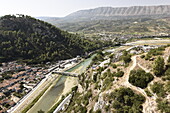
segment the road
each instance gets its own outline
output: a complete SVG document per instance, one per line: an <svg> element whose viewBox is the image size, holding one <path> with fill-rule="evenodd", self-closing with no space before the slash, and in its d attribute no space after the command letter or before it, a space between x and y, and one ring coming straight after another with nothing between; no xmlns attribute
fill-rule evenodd
<svg viewBox="0 0 170 113"><path fill-rule="evenodd" d="M58 77L52 77L50 74L50 73L45 76L47 77L43 79L34 89L25 96L13 107L9 110L7 111L10 113L15 113L22 112L22 110L36 98L47 86L50 86L48 85Z"/></svg>
<svg viewBox="0 0 170 113"><path fill-rule="evenodd" d="M8 110L9 113L19 113L23 111L25 107L26 108L43 90L58 78L58 76L51 74L54 70L56 67L54 69L50 70L50 72L45 76L47 77L43 79L35 88L21 99L15 106ZM62 72L64 72L64 71L69 69L70 68L74 67L75 66L81 62L84 60L81 60L80 62L75 64L68 68L63 69Z"/></svg>
<svg viewBox="0 0 170 113"><path fill-rule="evenodd" d="M69 94L59 105L55 110L53 113L56 113L61 110L64 106L64 105L68 103L72 97L72 94Z"/></svg>

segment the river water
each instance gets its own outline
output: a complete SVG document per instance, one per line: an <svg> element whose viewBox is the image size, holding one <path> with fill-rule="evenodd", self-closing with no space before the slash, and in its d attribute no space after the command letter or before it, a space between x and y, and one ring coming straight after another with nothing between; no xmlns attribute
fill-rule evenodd
<svg viewBox="0 0 170 113"><path fill-rule="evenodd" d="M52 88L48 90L49 91L45 93L42 97L28 112L29 113L36 113L40 110L42 110L46 112L56 103L60 96L63 91L65 83L67 77L66 76L62 76L55 84ZM77 69L80 68L78 74L79 74L83 73L90 64L91 63L92 59L95 55L94 55L89 58L84 60L84 61L77 65L65 71L70 72L72 72Z"/></svg>
<svg viewBox="0 0 170 113"><path fill-rule="evenodd" d="M44 94L42 98L27 112L30 113L36 113L40 110L42 110L46 112L54 105L63 91L65 83L67 77L66 76L62 76L59 80L60 81L56 82L54 86ZM78 72L79 74L85 71L87 67L88 67L92 60L92 58L96 55L94 55L89 58L85 60L79 64L70 69L66 70L69 72L72 72L79 68L80 68ZM158 44L162 43L161 44L166 42L166 43L170 43L170 39L168 42L166 41L158 40L153 43L160 43ZM143 45L147 43L141 42ZM150 44L149 41L148 42L150 45L151 41L150 42ZM122 47L118 47L119 49Z"/></svg>

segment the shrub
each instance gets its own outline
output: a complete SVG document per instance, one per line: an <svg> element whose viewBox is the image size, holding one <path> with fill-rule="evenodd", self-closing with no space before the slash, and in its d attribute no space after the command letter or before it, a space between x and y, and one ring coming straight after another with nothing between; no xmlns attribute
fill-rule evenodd
<svg viewBox="0 0 170 113"><path fill-rule="evenodd" d="M163 58L159 56L155 61L154 63L153 70L153 71L156 76L160 76L163 75L165 63L164 64L164 59Z"/></svg>
<svg viewBox="0 0 170 113"><path fill-rule="evenodd" d="M170 102L166 101L168 100L157 99L158 106L157 104L157 106L159 110L163 113L169 113L170 111Z"/></svg>
<svg viewBox="0 0 170 113"><path fill-rule="evenodd" d="M139 56L142 58L143 58L146 56L144 55Z"/></svg>
<svg viewBox="0 0 170 113"><path fill-rule="evenodd" d="M164 89L164 85L161 83L156 82L151 86L151 90L154 91L152 92L157 94L157 96L162 97L164 97L166 92Z"/></svg>
<svg viewBox="0 0 170 113"><path fill-rule="evenodd" d="M114 68L117 68L117 65L116 64L112 64L113 69Z"/></svg>

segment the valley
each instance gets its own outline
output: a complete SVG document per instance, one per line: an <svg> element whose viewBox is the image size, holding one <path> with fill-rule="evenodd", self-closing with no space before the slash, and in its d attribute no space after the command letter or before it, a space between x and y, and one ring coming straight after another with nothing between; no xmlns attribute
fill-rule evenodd
<svg viewBox="0 0 170 113"><path fill-rule="evenodd" d="M69 9L74 11L62 17L40 17L36 16L32 17L24 14L11 14L0 17L0 113L170 113L170 5L166 4L162 5L130 6L132 5L117 7L108 7L102 4L101 7L91 7L76 11ZM64 13L63 7L57 7L57 4L53 4L55 7L53 11ZM65 4L66 8L71 7ZM49 10L50 8L44 9Z"/></svg>
<svg viewBox="0 0 170 113"><path fill-rule="evenodd" d="M139 55L132 55L131 60L129 66L122 66L121 62L111 62L111 65L106 63L106 64L102 66L97 68L93 68L96 63L93 63L92 67L88 68L88 70L80 77L78 86L77 93L74 94L76 98L75 99L73 95L73 99L68 107L69 108L64 109L63 112L72 112L70 111L79 112L77 111L84 112L92 112L90 111L97 112L115 112L115 109L113 109L107 99L108 97L114 90L124 88L129 88L137 94L139 94L145 98L145 100L142 106L141 112L146 113L150 113L154 112L158 113L161 112L162 108L159 108L159 103L157 100L161 98L165 101L169 102L169 98L158 97L157 93L153 93L153 84L157 83L158 82L162 83L162 81L164 85L169 84L168 80L163 80L165 79L161 78L165 76L163 74L162 77L160 77L154 76L153 80L144 88L141 88L129 83L129 76L131 76L132 71L135 70L137 71L142 69L144 72L153 74L154 75L152 67L148 69L145 64L144 66L143 64L144 62L148 62L148 60L142 60L141 56L143 53ZM115 69L111 66L113 65L112 63L114 63L117 65L117 69L121 70L125 73L119 77L114 77ZM78 110L73 108L81 101L82 105L82 108L79 106ZM85 100L83 96L84 95L89 94L89 92L92 94L88 96L91 99ZM166 47L164 56L165 55L169 54L170 47ZM163 111L167 110L166 113L170 107L167 103L167 108ZM167 91L165 97L169 97L169 93ZM160 45L161 41L157 41L158 43L156 44ZM109 76L114 78L112 80L110 77L110 81L108 78ZM95 83L94 81L94 77L97 79ZM112 108L106 108L106 106L110 106ZM98 99L99 100L95 100L97 95ZM77 100L77 98L80 99L80 98L83 100ZM120 111L123 109L119 109L115 108ZM164 57L166 62L167 56L166 58ZM149 63L147 66L152 64ZM144 47L145 43L143 43ZM82 80L84 81L86 82L82 82ZM116 52L113 53L116 54ZM99 70L102 69L102 71ZM102 74L97 74L100 73ZM104 78L102 77L105 76ZM165 86L168 87L170 86ZM164 93L166 92L161 92ZM86 102L88 103L83 103ZM125 109L124 107L123 110Z"/></svg>

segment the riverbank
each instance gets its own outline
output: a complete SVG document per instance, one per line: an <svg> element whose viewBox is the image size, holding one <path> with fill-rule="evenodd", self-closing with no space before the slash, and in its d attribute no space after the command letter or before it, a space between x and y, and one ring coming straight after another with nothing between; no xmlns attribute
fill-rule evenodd
<svg viewBox="0 0 170 113"><path fill-rule="evenodd" d="M50 77L52 76L45 78L31 91L31 92L24 96L24 98L17 103L17 105L10 109L8 112L12 113L16 113L21 112L28 106L29 106L30 103L31 105L31 101L32 103L34 99L43 91L44 91L44 89L48 87L56 78L54 77Z"/></svg>
<svg viewBox="0 0 170 113"><path fill-rule="evenodd" d="M67 77L66 81L65 82L65 86L63 91L60 97L61 100L61 96L66 94L69 93L74 86L78 85L78 78L76 77ZM82 66L79 67L79 68L71 72L76 73L80 73L80 72L82 68Z"/></svg>
<svg viewBox="0 0 170 113"><path fill-rule="evenodd" d="M56 103L58 101L61 94L63 90L65 85L64 85L67 78L66 76L54 75L50 75L54 77L58 76L58 79L55 81L53 83L41 97L36 103L28 112L29 113L38 113L36 112L40 110L40 109L46 112L47 112L49 105L50 107L54 104L52 103ZM70 66L62 70L62 72L66 71L75 67L80 64L83 60L83 59L81 60L77 63L73 64ZM73 78L75 78L74 76ZM48 105L45 105L46 104Z"/></svg>
<svg viewBox="0 0 170 113"><path fill-rule="evenodd" d="M35 97L39 99L36 99L36 101L34 101L30 104L23 110L24 112L21 113L26 113L27 112L27 113L32 113L32 108L35 104L39 103L41 101L41 99L43 99L44 95L46 95L47 92L60 80L61 76L58 75L53 75L57 77L55 81L51 83L46 89L45 91L41 92L41 95L39 97ZM27 111L25 112L25 111ZM32 105L31 105L32 104Z"/></svg>
<svg viewBox="0 0 170 113"><path fill-rule="evenodd" d="M67 77L65 83L64 82L64 87L63 91L57 100L57 101L50 109L55 105L61 100L62 96L68 94L70 91L71 93L72 88L77 85L78 85L78 78L76 77ZM73 71L70 72L77 73L81 73L81 71L83 67L84 66L80 66L80 67Z"/></svg>
<svg viewBox="0 0 170 113"><path fill-rule="evenodd" d="M41 97L36 103L28 112L29 113L38 113L36 112L40 110L40 109L44 111L47 111L51 106L57 102L58 102L59 99L61 94L62 93L65 86L65 84L66 78L67 80L68 81L67 77L68 78L70 78L70 79L69 83L70 81L72 84L70 85L70 82L69 84L69 86L72 86L76 85L78 80L76 80L72 79L76 77L70 77L72 78L64 76L59 76L58 80L57 78L57 83L56 81L54 82L53 83ZM85 59L81 59L78 63L75 63L68 67L62 70L62 72L66 71L70 71L75 69L73 68L77 68L79 67L78 65L82 63L84 60ZM54 76L55 77L54 75L50 75L50 76ZM67 91L65 90L65 92L69 92ZM70 88L71 90L71 87Z"/></svg>
<svg viewBox="0 0 170 113"><path fill-rule="evenodd" d="M72 88L77 85L78 85L78 78L72 77L67 77L67 78L64 84L64 88L57 102L52 106L51 107L49 110L51 112L53 112L57 107L61 101L62 96L67 94L70 93L71 93ZM86 59L79 64L73 68L72 68L69 70L66 71L80 74L83 73L90 64L92 60L96 54L95 54L90 57L91 58Z"/></svg>
<svg viewBox="0 0 170 113"><path fill-rule="evenodd" d="M25 109L31 104L32 104L32 103L41 92L44 91L45 88L47 90L44 92L48 92L52 86L53 86L55 85L51 83L57 83L55 82L57 78L60 79L60 77L58 78L57 76L53 76L49 73L50 74L47 74L46 78L45 78L38 84L37 85L32 91L23 97L23 99L18 102L16 106L13 107L9 110L7 111L11 113L16 113L21 112ZM63 71L67 71L67 70L72 68L77 65L83 61L83 59L78 62L79 63L71 64L73 65L69 67L62 70ZM35 104L44 94L41 96L40 96L38 100L36 100L37 101L33 103ZM52 85L49 85L50 84Z"/></svg>

